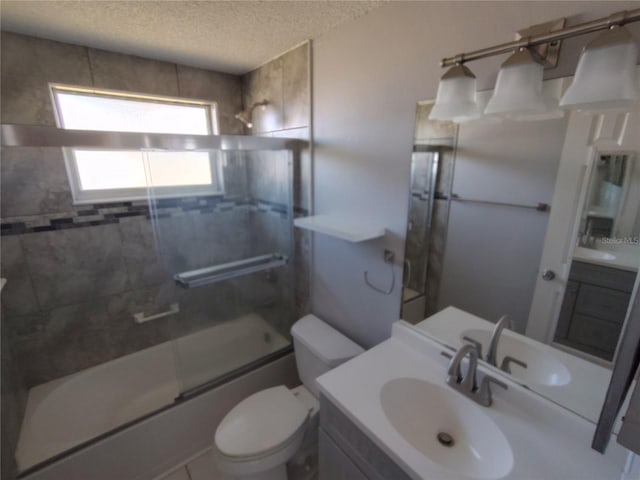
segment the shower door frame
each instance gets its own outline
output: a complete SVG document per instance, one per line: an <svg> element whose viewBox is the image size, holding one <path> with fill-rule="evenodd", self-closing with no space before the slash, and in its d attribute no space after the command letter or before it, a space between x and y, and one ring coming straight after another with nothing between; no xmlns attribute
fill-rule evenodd
<svg viewBox="0 0 640 480"><path fill-rule="evenodd" d="M291 305L291 315L295 310L295 234L293 225L294 213L294 162L300 162L302 149L309 147L309 141L282 137L266 137L231 135L195 135L73 130L66 130L55 127L7 124L0 124L0 147L54 147L65 148L78 147L149 151L154 150L209 151L215 150L224 151L287 151L288 181L289 186L287 212L287 220L290 227L289 239L290 245L288 271L290 287L286 301ZM53 456L19 473L18 478L25 478L106 439L131 427L163 413L190 400L291 354L293 347L291 341L288 346L264 356L232 371L183 392L170 404L148 413Z"/></svg>

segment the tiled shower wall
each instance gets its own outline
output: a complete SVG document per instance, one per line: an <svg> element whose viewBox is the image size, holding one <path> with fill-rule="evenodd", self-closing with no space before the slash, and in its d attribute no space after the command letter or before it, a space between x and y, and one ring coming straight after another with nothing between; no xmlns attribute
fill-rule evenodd
<svg viewBox="0 0 640 480"><path fill-rule="evenodd" d="M405 269L403 278L409 288L421 293L425 291L425 276L430 226L431 197L433 193L430 188L433 153L415 152L412 154L411 181L411 188L409 200L408 225L405 247Z"/></svg>
<svg viewBox="0 0 640 480"><path fill-rule="evenodd" d="M452 177L454 172L455 158L455 149L443 149L440 154L435 188L431 222L428 232L429 238L427 243L428 247L422 254L426 257L419 261L426 261L426 282L424 289L426 299L425 304L425 317L435 314L437 310L439 292L448 228ZM414 144L439 145L455 145L457 137L457 127L451 122L438 122L428 118L432 107L431 103L424 104L419 103L416 109L416 117L414 139Z"/></svg>
<svg viewBox="0 0 640 480"><path fill-rule="evenodd" d="M154 238L147 201L81 206L73 206L62 155L59 149L15 148L2 151L2 276L10 280L2 294L2 454L3 478L12 479L13 455L28 387L182 335L211 323L206 313L213 311L221 318L230 318L255 305L268 305L282 290L271 292L262 285L248 285L248 279L187 291L177 290L171 281L166 262L177 259L185 261L227 261L261 249L282 223L279 198L260 198L258 185L249 185L251 160L230 161L225 168L226 195L157 202L159 238ZM220 134L243 134L241 126L233 117L247 100L242 91L254 71L242 77L2 32L2 123L55 125L47 83L51 82L212 100L218 103ZM300 82L279 83L278 105L308 102L308 78ZM163 311L173 301L180 301L183 311L177 316L139 325L131 320L132 313ZM275 191L288 180L274 168L267 180ZM304 46L305 55L296 55L293 62L308 61L308 46ZM284 64L295 50L272 62ZM298 294L300 305L306 305L306 290ZM306 267L298 277L303 286L308 275ZM264 89L269 78L251 85ZM308 188L298 179L297 192ZM307 73L307 65L292 70ZM211 260L202 258L203 251L212 256ZM308 105L296 109L308 112ZM302 95L294 89L305 87ZM308 130L308 120L300 124ZM256 71L270 68L268 63Z"/></svg>
<svg viewBox="0 0 640 480"><path fill-rule="evenodd" d="M311 142L311 87L310 82L311 46L308 42L295 48L242 77L243 105L248 106L266 99L270 105L254 110L252 135L295 138ZM295 228L294 233L294 268L295 276L294 283L295 307L294 316L298 318L309 311L309 292L311 235L308 231ZM307 216L311 210L311 178L312 170L311 153L308 149L301 152L300 160L293 165L293 203L296 216ZM249 170L250 181L261 181L263 186L272 183L271 179L280 178L285 172L264 171L267 164L255 161L254 168ZM282 202L276 189L262 188L258 185L252 185L252 191L256 192L257 198L269 202ZM263 219L263 230L257 229L255 234L269 236L273 236L269 232L277 231L276 218Z"/></svg>

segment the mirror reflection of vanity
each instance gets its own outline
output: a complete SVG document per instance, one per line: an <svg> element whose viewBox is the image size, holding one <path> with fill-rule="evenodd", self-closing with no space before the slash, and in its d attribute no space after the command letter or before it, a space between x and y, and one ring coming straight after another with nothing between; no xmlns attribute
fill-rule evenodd
<svg viewBox="0 0 640 480"><path fill-rule="evenodd" d="M466 343L476 343L486 361L495 324L505 314L510 319L509 326L502 331L493 368L595 423L598 419L609 381L612 364L631 299L637 294L640 257L640 178L639 151L640 112L617 112L595 115L572 111L546 120L520 122L512 120L492 121L487 118L457 125L428 120L431 102L418 103L414 150L444 144L442 131L450 132L446 143L454 147L431 164L431 188L410 196L404 286L415 291L413 296L404 296L402 318L416 325L418 330L455 349ZM545 90L564 89L567 79L545 81ZM412 164L412 187L419 160L414 153ZM415 289L416 265L424 282ZM409 303L422 295L421 310Z"/></svg>
<svg viewBox="0 0 640 480"><path fill-rule="evenodd" d="M633 153L612 153L598 152L594 159L580 217L577 238L558 322L554 336L554 343L600 358L606 361L612 361L631 297L639 264L638 233L640 229L640 220L638 208L640 204L640 170L636 165Z"/></svg>

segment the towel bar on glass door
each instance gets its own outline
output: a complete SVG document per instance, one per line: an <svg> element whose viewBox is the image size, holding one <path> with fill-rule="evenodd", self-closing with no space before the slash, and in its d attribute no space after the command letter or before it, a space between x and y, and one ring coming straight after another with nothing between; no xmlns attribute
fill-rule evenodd
<svg viewBox="0 0 640 480"><path fill-rule="evenodd" d="M493 201L473 199L470 199L461 197L457 194L453 193L451 196L451 200L460 202L475 203L490 205L503 206L514 207L519 208L532 209L543 212L549 211L550 205L546 203L539 203L535 205L531 205L514 203Z"/></svg>
<svg viewBox="0 0 640 480"><path fill-rule="evenodd" d="M282 254L275 253L250 258L195 270L184 272L174 275L175 282L182 287L187 288L196 287L237 277L246 275L257 272L282 266L288 264L288 257Z"/></svg>

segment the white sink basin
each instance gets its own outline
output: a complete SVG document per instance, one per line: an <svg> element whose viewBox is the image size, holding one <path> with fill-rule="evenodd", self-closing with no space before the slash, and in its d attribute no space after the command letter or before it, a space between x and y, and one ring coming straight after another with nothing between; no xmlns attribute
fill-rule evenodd
<svg viewBox="0 0 640 480"><path fill-rule="evenodd" d="M616 255L610 252L581 247L577 247L574 255L578 258L584 258L586 259L611 261L616 259Z"/></svg>
<svg viewBox="0 0 640 480"><path fill-rule="evenodd" d="M417 378L394 378L383 385L380 392L380 399L383 411L395 430L410 444L433 462L450 471L457 477L461 475L481 479L498 479L508 474L513 467L514 459L511 447L505 436L492 419L470 400L448 387L437 385ZM454 441L450 446L440 440L448 440L447 435Z"/></svg>
<svg viewBox="0 0 640 480"><path fill-rule="evenodd" d="M548 353L537 347L507 334L504 329L498 344L497 355L497 363L499 368L505 356L510 356L527 364L525 368L511 361L510 366L512 376L528 385L532 384L550 386L560 386L568 384L571 380L571 375L567 367L559 360ZM486 355L492 331L478 329L464 330L460 336L460 340L464 343L463 337L468 337L481 343L483 355Z"/></svg>

